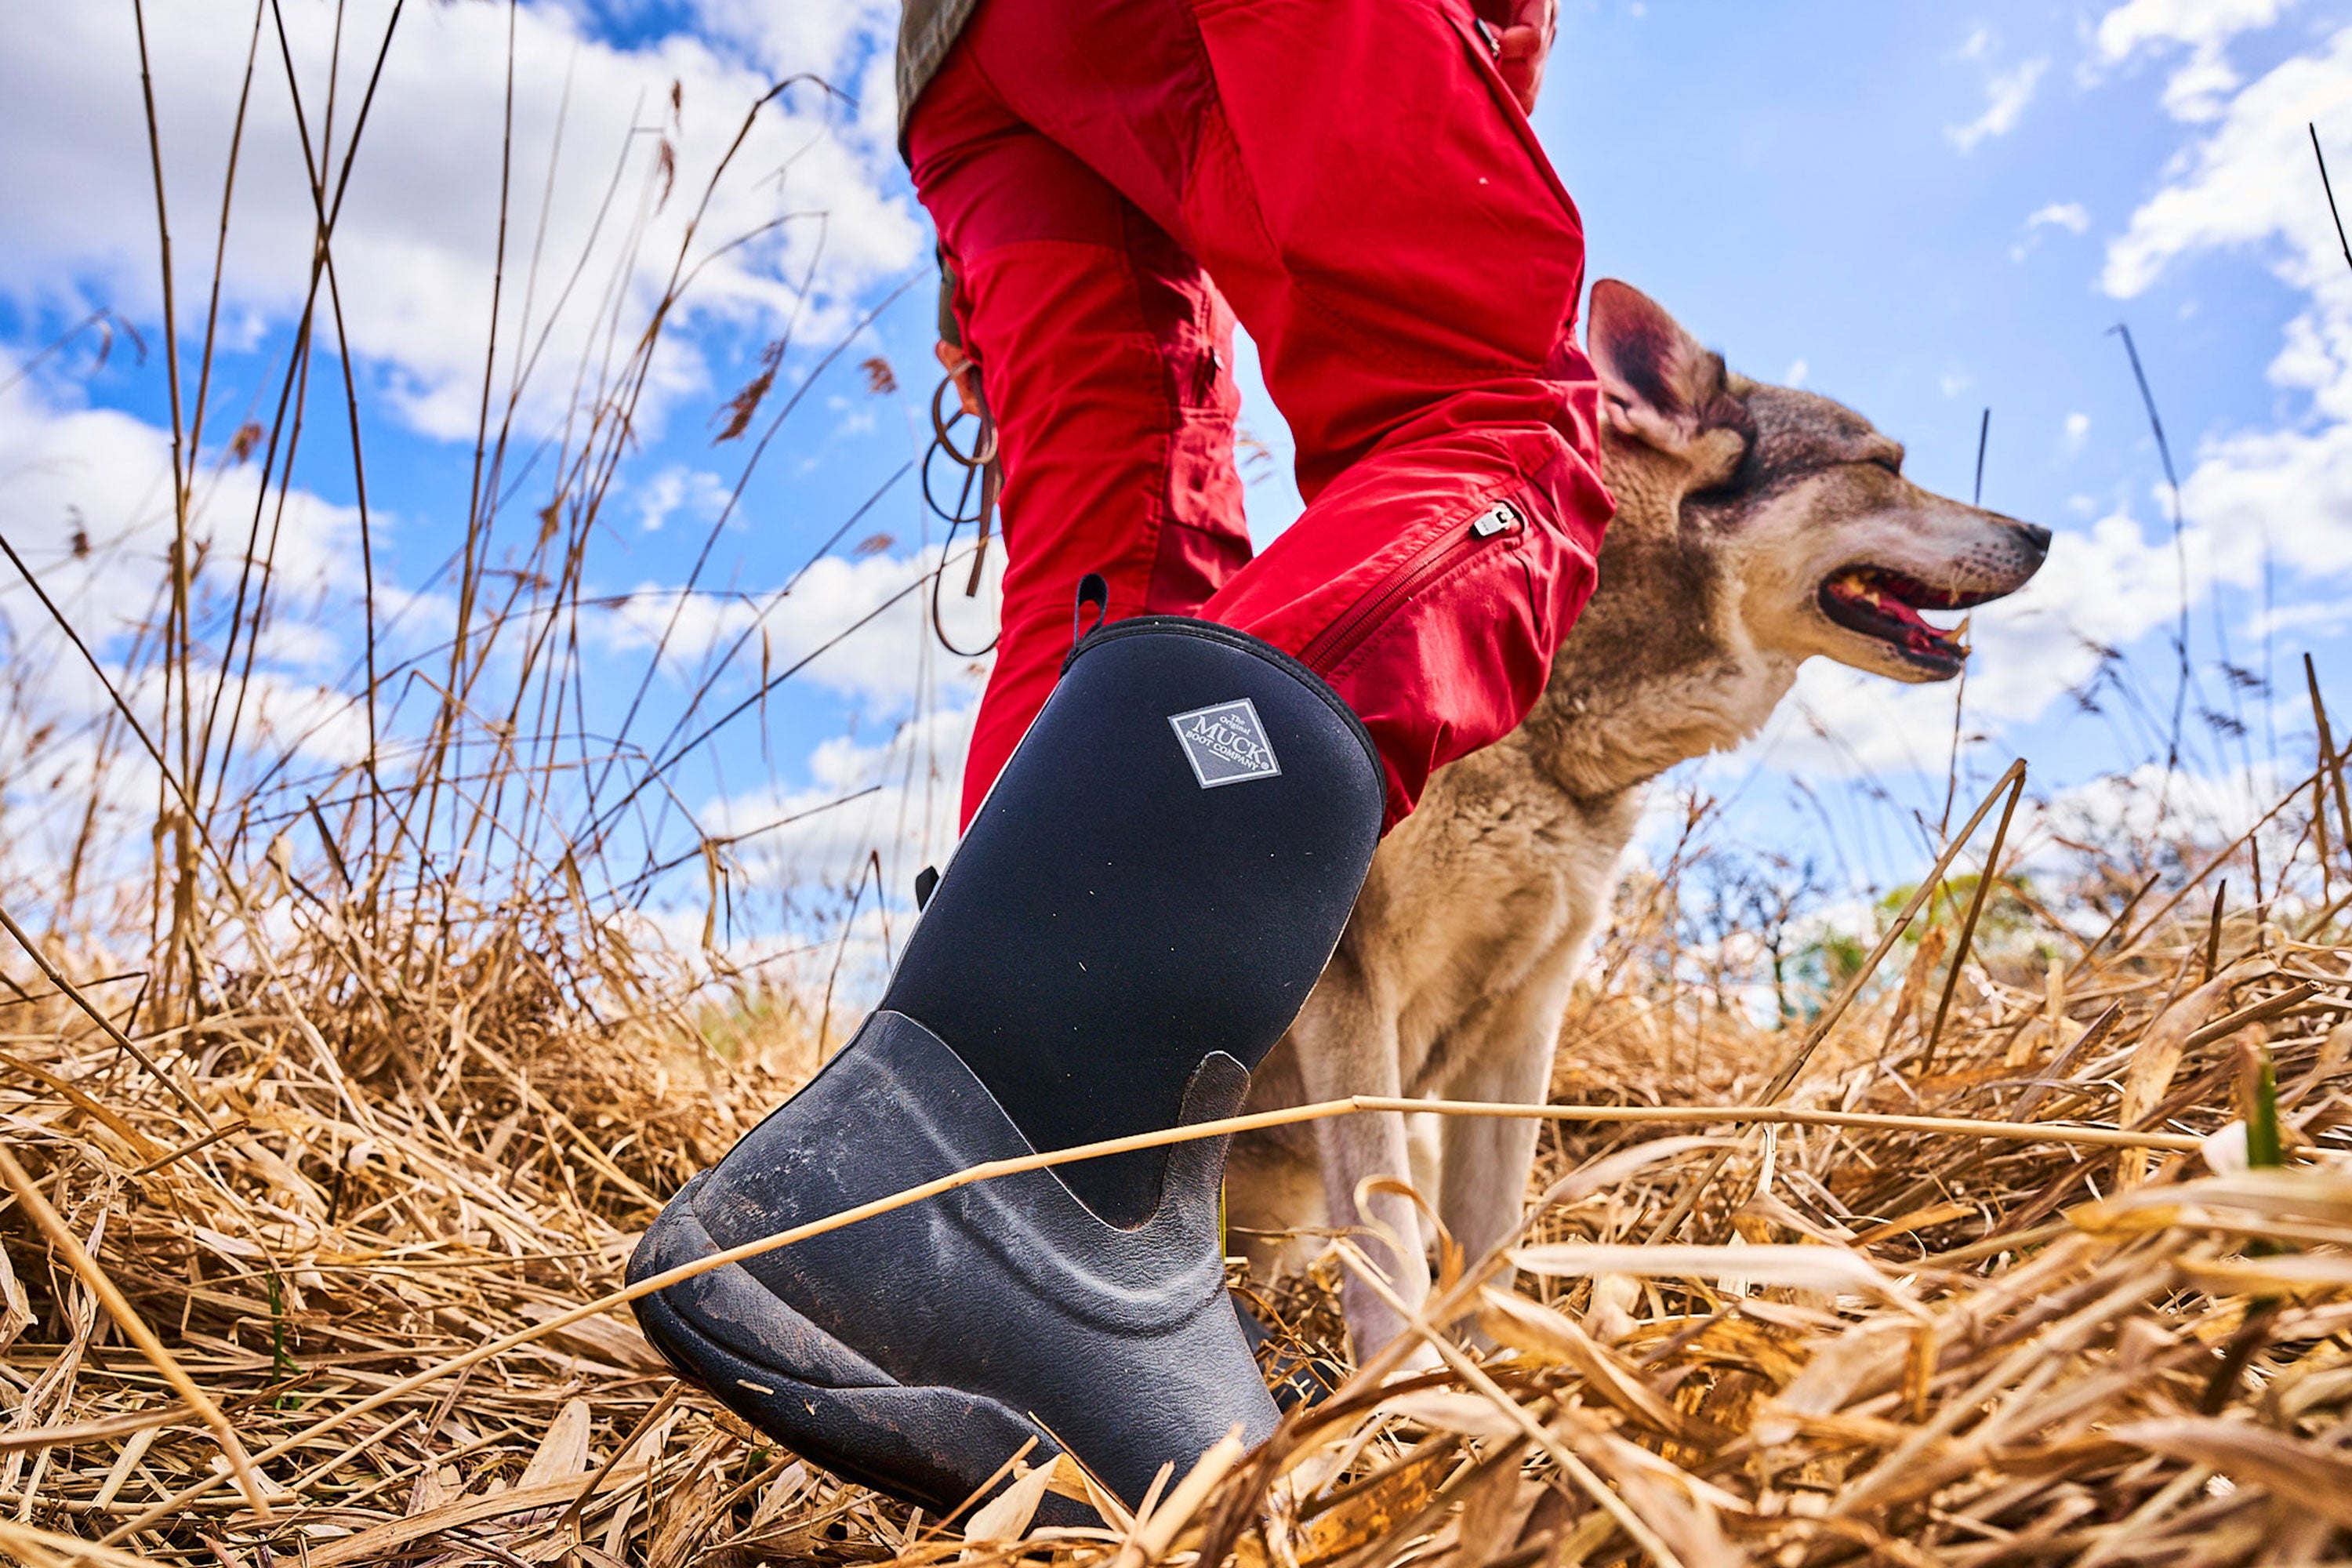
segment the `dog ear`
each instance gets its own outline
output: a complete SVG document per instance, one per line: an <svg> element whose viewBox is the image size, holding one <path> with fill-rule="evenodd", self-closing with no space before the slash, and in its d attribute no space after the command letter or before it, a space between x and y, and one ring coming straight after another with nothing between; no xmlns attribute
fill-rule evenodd
<svg viewBox="0 0 2352 1568"><path fill-rule="evenodd" d="M1633 287L1614 279L1601 279L1592 286L1588 323L1589 351L1601 380L1605 417L1612 428L1667 453L1683 454L1707 430L1738 425L1744 412L1728 392L1723 360L1696 341L1664 309Z"/></svg>

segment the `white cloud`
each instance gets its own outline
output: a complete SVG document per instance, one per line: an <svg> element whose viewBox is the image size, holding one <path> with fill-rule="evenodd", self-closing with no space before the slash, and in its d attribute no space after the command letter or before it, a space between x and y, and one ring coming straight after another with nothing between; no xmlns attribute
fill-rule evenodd
<svg viewBox="0 0 2352 1568"><path fill-rule="evenodd" d="M693 0L693 14L706 35L737 45L774 80L803 72L817 72L856 98L856 122L865 141L877 147L896 145L898 109L895 82L895 47L901 7L897 0L830 0L824 4L777 4L772 0Z"/></svg>
<svg viewBox="0 0 2352 1568"><path fill-rule="evenodd" d="M2224 432L2205 441L2183 488L2185 510L2215 552L2216 567L2232 582L2251 581L2266 547L2303 574L2324 577L2352 572L2352 290L2310 160L2306 122L2343 126L2352 118L2352 27L2347 27L2243 88L2209 120L2200 140L2183 153L2171 182L2141 205L2109 249L2102 282L2116 298L2136 297L2179 260L2215 250L2249 252L2266 260L2279 279L2306 296L2267 373L2273 385L2302 397L2305 411L2273 426ZM2256 5L2232 10L2237 19L2267 15Z"/></svg>
<svg viewBox="0 0 2352 1568"><path fill-rule="evenodd" d="M1782 380L1784 384L1790 387L1802 387L1809 376L1810 369L1808 361L1801 356L1792 361L1784 374Z"/></svg>
<svg viewBox="0 0 2352 1568"><path fill-rule="evenodd" d="M897 0L834 0L824 5L776 5L768 0L693 0L692 11L706 34L740 45L768 74L777 79L798 72L833 73L871 47L886 50L895 42L899 9Z"/></svg>
<svg viewBox="0 0 2352 1568"><path fill-rule="evenodd" d="M639 442L657 440L665 411L711 388L714 361L787 333L803 349L822 346L922 258L926 231L898 168L888 65L896 7L882 0L823 6L704 3L709 37L673 36L622 47L594 35L577 0L526 0L514 10L513 150L493 398L512 396L519 363L531 362L517 404L526 435L608 400L696 224L685 267L695 275L631 415ZM430 437L471 441L497 272L509 9L501 5L407 5L372 106L332 253L367 418L393 418ZM161 298L136 48L128 6L70 5L42 15L0 6L0 304L71 319L103 302L154 334ZM161 682L127 662L128 633L153 620L171 520L168 433L130 414L85 407L39 379L9 385L16 366L0 350L0 531L32 563L135 709L157 709ZM304 772L349 764L365 748L367 708L334 688L359 656L357 514L299 490L285 497L272 620L250 683L225 683L256 754L293 752ZM254 12L235 0L147 7L186 358L201 328L223 173ZM304 300L314 221L298 128L272 29L260 37L221 291L224 342L247 353L283 345ZM105 694L0 564L0 657L39 671L37 713L0 713L0 748L48 724L42 776L90 779ZM970 704L976 684L970 663L926 650L921 597L912 595L814 661L804 679L865 710ZM831 637L928 563L907 555L825 561L810 572L719 685L720 705ZM281 498L259 489L257 461L220 463L234 418L215 414L199 489L198 643L223 624L257 505L268 531ZM691 458L616 477L610 496L647 531L713 516L727 484ZM417 653L452 631L451 596L378 577L375 598L385 658ZM690 679L754 615L746 599L711 593L688 603L667 673ZM593 655L644 653L675 598L649 587L582 616ZM287 6L289 41L314 138L323 120L335 6ZM338 163L391 0L351 0L335 117ZM804 83L761 110L700 216L704 185L771 82L806 69L856 94L855 106ZM49 835L21 796L24 772L0 764L12 832L0 858L18 870ZM153 777L116 761L104 779L110 810L127 822L154 809ZM379 506L373 520L382 564L407 522ZM951 629L976 644L978 614L950 594ZM527 638L506 635L491 658L514 662ZM840 423L871 426L862 406Z"/></svg>
<svg viewBox="0 0 2352 1568"><path fill-rule="evenodd" d="M2352 573L2352 426L2339 421L2311 430L2250 431L2208 443L2202 458L2184 484L2184 504L2204 532L2229 544L2237 581L2251 577L2263 547L2274 548L2281 562L2308 575L2325 578Z"/></svg>
<svg viewBox="0 0 2352 1568"><path fill-rule="evenodd" d="M714 801L700 814L704 826L715 836L740 837L731 847L736 859L757 885L781 889L809 882L844 884L872 849L880 849L887 870L905 869L885 889L894 905L908 896L912 872L925 863L942 863L956 841L962 772L975 708L969 701L930 709L921 720L898 724L879 744L839 735L818 744L806 759L808 784L794 789L766 788ZM877 793L849 799L870 787Z"/></svg>
<svg viewBox="0 0 2352 1568"><path fill-rule="evenodd" d="M2024 804L2011 840L2018 848L2018 866L2030 876L2105 882L2104 899L2111 907L2116 892L2108 873L2118 864L2151 864L2193 846L2198 859L2247 833L2278 800L2286 782L2267 763L2227 765L2210 772L2147 763L2126 772L2105 774ZM2304 813L2296 801L2258 829L2260 860L2274 879L2289 861L2308 854ZM2236 908L2252 900L2241 867L2224 872ZM2074 906L2084 921L2075 929L2086 937L2105 925L2092 910ZM2289 915L2307 906L2288 890L2277 908ZM2292 879L2316 892L2305 858ZM2081 846L2102 847L2087 853Z"/></svg>
<svg viewBox="0 0 2352 1568"><path fill-rule="evenodd" d="M832 986L836 1026L845 1028L868 1006L887 978L887 956L902 949L913 922L912 879L921 866L944 866L957 840L961 774L975 708L967 702L929 708L921 717L898 725L877 744L842 735L820 743L806 759L807 784L796 788L768 787L709 801L697 816L701 829L724 841L719 851L736 896L779 898L793 912L780 922L721 947L737 966L757 965L769 979L797 982L809 995ZM664 922L673 950L689 952L698 943L708 896L697 893ZM853 889L859 889L856 918L845 928L842 918ZM882 871L879 899L870 876L877 856Z"/></svg>
<svg viewBox="0 0 2352 1568"><path fill-rule="evenodd" d="M2130 0L2105 14L2095 30L2099 66L2116 66L2142 54L2185 47L2189 55L2168 79L2163 102L2177 118L2200 121L2219 116L2223 100L2242 80L2222 53L2226 46L2238 34L2271 26L2295 0Z"/></svg>
<svg viewBox="0 0 2352 1568"><path fill-rule="evenodd" d="M173 526L169 434L124 413L54 402L35 379L0 392L0 530L80 631L102 648L154 616ZM260 491L254 462L206 465L194 489L190 531L201 625L205 604L230 595L258 511L261 530L257 553L267 553L283 500L283 523L276 527L274 594L284 603L306 606L322 595L349 594L359 583L357 513L304 492ZM0 564L0 597L19 637L40 634L47 619L11 569ZM16 375L16 363L0 353L0 384ZM397 527L395 520L378 515L378 528Z"/></svg>
<svg viewBox="0 0 2352 1568"><path fill-rule="evenodd" d="M682 514L690 520L708 521L717 518L730 493L728 483L709 471L670 464L645 481L635 499L641 530L646 532L659 531L675 516Z"/></svg>
<svg viewBox="0 0 2352 1568"><path fill-rule="evenodd" d="M0 537L5 537L98 660L103 684L11 564L0 560L0 661L8 697L0 712L0 813L11 825L0 846L0 870L45 895L89 829L87 887L144 866L159 781L141 745L119 730L101 756L99 726L115 711L110 685L151 736L164 736L166 689L154 657L173 526L169 435L121 412L79 406L53 395L38 378L16 380L17 363L0 353ZM290 757L301 772L346 766L366 754L366 709L336 686L357 649L358 514L303 491L263 490L253 462L230 463L200 473L190 520L195 636L192 662L200 713L215 712L215 758L234 732L236 753L259 768ZM222 671L219 655L257 514L261 520L257 558L274 554L268 621L247 679L241 639L235 668ZM378 512L377 530L397 531L398 519Z"/></svg>
<svg viewBox="0 0 2352 1568"><path fill-rule="evenodd" d="M1970 728L2034 721L2095 673L2102 647L2126 647L2172 625L2185 595L2200 614L2218 586L2249 589L2262 581L2265 552L2273 552L2286 582L2306 584L2318 604L2281 605L2271 631L2314 636L2342 622L2329 581L2352 574L2352 289L2323 206L2313 202L2303 120L2352 108L2352 28L2243 88L2109 248L2107 285L2117 295L2138 292L2174 261L2211 248L2261 249L2309 302L2288 324L2267 378L2283 391L2302 395L2308 409L2271 426L2226 431L2205 439L2182 489L2187 525L2176 552L2165 491L2154 484L2139 498L2146 521L2125 504L2056 535L2047 564L2022 594L1974 613L1968 704ZM1941 773L1950 741L1953 693L1948 687L1902 688L1815 660L1773 724L1770 757L1777 765L1841 777L1871 769ZM2088 439L2091 417L2073 412L2062 423L2062 447L2071 455ZM1958 372L1944 378L1948 396L1966 388ZM2086 497L2068 505L2083 517L2097 511Z"/></svg>
<svg viewBox="0 0 2352 1568"><path fill-rule="evenodd" d="M2274 23L2294 0L2129 0L2103 15L2095 30L2101 58L2109 63L2120 62L2141 51L2168 44L2205 47L2222 45L2240 33L2264 28Z"/></svg>
<svg viewBox="0 0 2352 1568"><path fill-rule="evenodd" d="M2344 266L2317 184L2306 125L2316 121L2323 132L2352 130L2352 28L2346 28L2311 52L2286 60L2231 100L2203 139L2182 155L2181 167L2168 184L2134 213L2125 234L2110 245L2102 281L2109 295L2129 299L2145 290L2171 261L2191 253L2220 248L2265 247L2288 281L2304 288L2344 283Z"/></svg>
<svg viewBox="0 0 2352 1568"><path fill-rule="evenodd" d="M2037 57L2008 68L1989 73L1986 83L1987 107L1976 120L1947 129L1947 138L1963 153L1972 152L1982 141L2006 134L2019 123L2051 61L2045 57ZM1979 46L1972 55L1967 47L1962 51L1964 58L1981 58L1984 51ZM1975 47L1982 33L1971 37L1970 46Z"/></svg>
<svg viewBox="0 0 2352 1568"><path fill-rule="evenodd" d="M935 651L925 574L940 559L937 546L917 552L826 557L814 563L786 596L698 593L680 602L676 590L651 584L599 598L582 616L583 632L607 652L646 653L668 635L663 666L679 679L693 680L709 658L723 655L748 633L743 650L734 656L735 687L750 688L763 669L777 673L806 658L811 661L800 679L884 710L903 709L929 690L946 689L959 701L976 692L978 679L964 661ZM961 592L967 566L961 548L940 598L941 616L959 646L976 647L988 640L1001 590L1002 549L991 550L979 597L966 602Z"/></svg>
<svg viewBox="0 0 2352 1568"><path fill-rule="evenodd" d="M519 352L537 351L526 419L552 420L572 395L574 366L606 354L619 366L659 294L708 179L770 77L682 36L621 49L586 34L567 5L541 0L516 9L512 175L497 392L507 393ZM378 397L418 430L441 437L470 437L477 416L497 256L509 13L503 6L407 6L376 92L334 242L342 305L354 352L382 373ZM159 314L154 219L130 6L0 7L0 209L10 214L0 289L20 300L75 309L95 300L150 321ZM883 193L896 153L849 110L804 85L763 112L703 217L692 251L703 266L651 374L640 420L656 420L665 401L707 384L692 329L707 321L774 335L797 316L805 333L838 330L849 300L919 257L922 227L904 200ZM193 334L205 288L219 190L251 32L252 9L226 0L184 0L146 16L178 258L182 330ZM224 308L240 338L291 323L306 289L314 216L284 71L268 35L258 52L228 245ZM878 13L865 6L760 6L778 18L765 47L810 68L853 66L873 48ZM323 118L335 7L287 6L287 26L314 137ZM379 1L350 6L337 110L338 161L389 7ZM788 219L724 257L720 246Z"/></svg>
<svg viewBox="0 0 2352 1568"><path fill-rule="evenodd" d="M2266 615L2253 616L2251 629L2253 636L2294 635L2305 639L2332 638L2352 626L2352 604L2339 599L2326 602L2300 604L2277 608Z"/></svg>
<svg viewBox="0 0 2352 1568"><path fill-rule="evenodd" d="M2087 209L2080 202L2049 203L2030 215L2026 221L2026 227L2030 231L2047 226L2060 226L2075 235L2085 233L2091 220Z"/></svg>
<svg viewBox="0 0 2352 1568"><path fill-rule="evenodd" d="M2010 253L2013 260L2021 262L2040 243L2042 228L2058 227L2077 235L2085 232L2091 220L2087 209L2079 202L2048 203L2029 215L2023 226L2024 238L2011 247Z"/></svg>

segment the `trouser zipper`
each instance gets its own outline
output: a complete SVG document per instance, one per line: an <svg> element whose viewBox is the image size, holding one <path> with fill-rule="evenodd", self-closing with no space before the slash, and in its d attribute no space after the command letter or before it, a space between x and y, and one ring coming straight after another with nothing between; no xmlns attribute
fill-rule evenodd
<svg viewBox="0 0 2352 1568"><path fill-rule="evenodd" d="M1524 525L1520 511L1508 501L1497 501L1483 509L1465 525L1448 529L1433 538L1401 568L1310 640L1298 655L1301 662L1327 677L1399 607L1494 540L1516 534Z"/></svg>

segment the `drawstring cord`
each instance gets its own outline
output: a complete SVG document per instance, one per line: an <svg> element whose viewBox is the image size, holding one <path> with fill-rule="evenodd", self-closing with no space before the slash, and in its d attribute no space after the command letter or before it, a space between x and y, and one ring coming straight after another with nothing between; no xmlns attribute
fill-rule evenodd
<svg viewBox="0 0 2352 1568"><path fill-rule="evenodd" d="M976 529L976 543L963 596L975 599L980 586L1002 481L996 426L983 402L976 416L963 407L953 370L939 383L931 401L932 441L923 458L921 474L924 500L933 513L950 525L938 566L933 573L929 597L932 631L942 647L958 658L979 658L994 649L1002 631L976 650L959 647L943 629L940 591L957 533L968 523ZM933 481L933 460L942 456L964 472L953 507L942 506ZM968 420L977 420L969 448L958 443L957 433ZM948 412L951 396L955 399L952 413Z"/></svg>

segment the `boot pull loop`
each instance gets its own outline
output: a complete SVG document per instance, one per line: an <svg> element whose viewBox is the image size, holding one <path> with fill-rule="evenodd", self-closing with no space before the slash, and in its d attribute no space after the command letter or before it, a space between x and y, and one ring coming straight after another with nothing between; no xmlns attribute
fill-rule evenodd
<svg viewBox="0 0 2352 1568"><path fill-rule="evenodd" d="M1089 573L1082 577L1077 589L1073 625L1073 647L1077 646L1102 625L1107 616L1108 594L1107 580L1100 574ZM1095 608L1096 614L1091 623L1087 622L1085 612L1089 605Z"/></svg>

